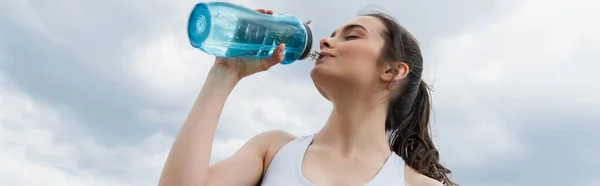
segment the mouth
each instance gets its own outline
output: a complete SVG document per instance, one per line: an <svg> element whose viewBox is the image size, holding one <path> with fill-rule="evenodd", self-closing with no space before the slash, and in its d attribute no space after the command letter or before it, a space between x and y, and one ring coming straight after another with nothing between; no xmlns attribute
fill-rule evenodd
<svg viewBox="0 0 600 186"><path fill-rule="evenodd" d="M336 57L330 53L324 52L320 52L319 55L318 59L320 59L328 57Z"/></svg>

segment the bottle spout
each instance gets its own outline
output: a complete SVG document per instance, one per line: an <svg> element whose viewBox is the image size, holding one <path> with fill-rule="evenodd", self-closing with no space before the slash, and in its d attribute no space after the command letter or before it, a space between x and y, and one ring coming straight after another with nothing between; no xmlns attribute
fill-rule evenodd
<svg viewBox="0 0 600 186"><path fill-rule="evenodd" d="M311 52L307 58L313 61L315 61L319 59L320 57L320 53L317 51L315 50Z"/></svg>

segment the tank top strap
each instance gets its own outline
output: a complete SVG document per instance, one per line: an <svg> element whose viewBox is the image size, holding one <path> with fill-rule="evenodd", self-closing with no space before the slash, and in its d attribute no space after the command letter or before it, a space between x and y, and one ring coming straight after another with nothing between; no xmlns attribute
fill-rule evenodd
<svg viewBox="0 0 600 186"><path fill-rule="evenodd" d="M289 142L278 150L271 161L262 181L261 186L278 186L282 185L291 186L311 186L304 178L301 172L301 167L305 152L313 141L315 134L302 136L295 139Z"/></svg>

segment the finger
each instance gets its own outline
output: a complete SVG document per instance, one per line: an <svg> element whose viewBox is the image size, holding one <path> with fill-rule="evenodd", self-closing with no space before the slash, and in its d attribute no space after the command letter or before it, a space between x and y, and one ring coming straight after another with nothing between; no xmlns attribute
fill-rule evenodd
<svg viewBox="0 0 600 186"><path fill-rule="evenodd" d="M267 57L267 62L268 68L277 64L283 61L284 57L285 44L280 44L275 50L273 54L273 55L268 58Z"/></svg>
<svg viewBox="0 0 600 186"><path fill-rule="evenodd" d="M266 10L261 8L262 9L255 9L256 11L262 13L266 13Z"/></svg>

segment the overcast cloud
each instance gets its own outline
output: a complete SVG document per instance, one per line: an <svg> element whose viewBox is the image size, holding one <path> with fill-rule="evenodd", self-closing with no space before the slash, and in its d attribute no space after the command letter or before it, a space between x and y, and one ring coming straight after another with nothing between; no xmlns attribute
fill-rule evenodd
<svg viewBox="0 0 600 186"><path fill-rule="evenodd" d="M54 0L2 0L0 4L0 186L63 186L74 185L147 186L156 184L170 146L201 86L213 58L191 47L187 42L185 24L189 11L197 0ZM461 185L502 186L563 185L586 186L600 186L600 115L600 72L600 20L600 1L590 0L466 0L444 1L440 0L406 1L379 0L373 1L314 0L292 1L238 0L232 2L255 8L268 8L280 13L292 13L305 20L312 20L316 37L324 37L372 3L392 14L420 40L425 56L425 80L433 86L435 138L444 164L454 172L452 178ZM228 157L249 138L265 130L282 129L299 136L316 132L325 122L331 106L314 88L309 77L311 62L301 61L292 65L280 66L243 80L231 95L219 124L212 162Z"/></svg>

